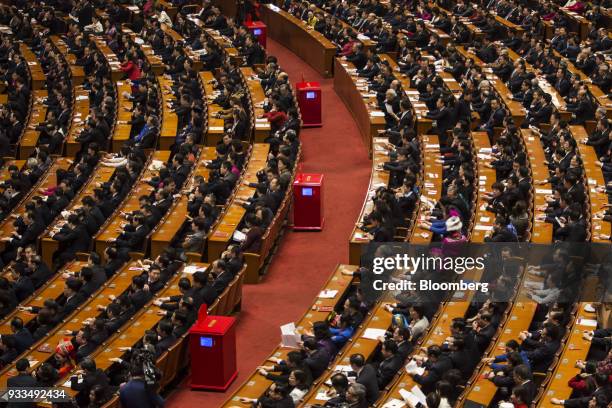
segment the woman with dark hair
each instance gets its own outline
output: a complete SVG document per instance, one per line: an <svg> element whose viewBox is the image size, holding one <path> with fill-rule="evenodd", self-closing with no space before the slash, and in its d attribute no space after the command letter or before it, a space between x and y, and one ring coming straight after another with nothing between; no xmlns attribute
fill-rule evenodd
<svg viewBox="0 0 612 408"><path fill-rule="evenodd" d="M309 388L307 381L307 377L304 371L297 369L290 371L288 379L288 383L291 388L289 394L293 400L296 405L301 401L304 396L308 392Z"/></svg>

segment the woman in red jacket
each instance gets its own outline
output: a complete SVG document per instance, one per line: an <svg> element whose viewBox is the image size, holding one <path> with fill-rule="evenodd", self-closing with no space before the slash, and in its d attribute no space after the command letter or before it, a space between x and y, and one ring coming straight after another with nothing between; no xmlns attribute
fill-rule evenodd
<svg viewBox="0 0 612 408"><path fill-rule="evenodd" d="M140 79L141 75L141 71L138 63L136 59L130 54L128 54L125 60L120 67L122 71L126 74L131 81L136 81Z"/></svg>
<svg viewBox="0 0 612 408"><path fill-rule="evenodd" d="M279 110L275 102L276 101L272 101L272 106L271 110L267 112L262 115L263 117L267 118L270 123L272 132L273 133L282 127L287 120L287 115L284 111Z"/></svg>

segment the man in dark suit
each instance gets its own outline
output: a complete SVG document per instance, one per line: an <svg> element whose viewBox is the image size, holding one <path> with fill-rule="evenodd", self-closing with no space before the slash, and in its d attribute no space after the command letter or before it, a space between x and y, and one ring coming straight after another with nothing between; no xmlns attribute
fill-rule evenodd
<svg viewBox="0 0 612 408"><path fill-rule="evenodd" d="M234 277L227 269L225 261L221 260L215 260L211 266L211 273L214 277L213 288L216 292L218 297L223 291L227 287Z"/></svg>
<svg viewBox="0 0 612 408"><path fill-rule="evenodd" d="M447 107L444 99L441 97L437 99L436 105L437 109L433 111L427 111L426 117L435 121L436 122L435 126L431 131L431 132L439 135L441 139L442 143L446 140L446 132L453 127L453 115L451 110Z"/></svg>
<svg viewBox="0 0 612 408"><path fill-rule="evenodd" d="M11 274L13 278L13 292L19 302L20 302L29 297L33 293L35 289L30 278L27 274L25 265L21 263L15 263L11 268Z"/></svg>
<svg viewBox="0 0 612 408"><path fill-rule="evenodd" d="M421 366L427 370L421 375L417 374L413 375L413 379L420 385L424 393L428 393L433 391L436 383L441 379L445 372L452 368L452 362L446 355L442 354L440 347L436 345L432 345L427 348L427 360Z"/></svg>
<svg viewBox="0 0 612 408"><path fill-rule="evenodd" d="M130 251L137 251L141 250L142 245L149 231L147 227L144 223L144 217L139 214L133 217L132 224L127 224L120 236L116 239L116 243L119 248L126 248Z"/></svg>
<svg viewBox="0 0 612 408"><path fill-rule="evenodd" d="M81 292L82 282L78 279L73 277L69 277L66 281L63 293L62 299L57 303L60 303L60 309L58 312L57 319L62 319L66 317L70 314L85 300L85 295Z"/></svg>
<svg viewBox="0 0 612 408"><path fill-rule="evenodd" d="M14 317L10 322L12 332L16 342L16 346L18 353L21 353L29 348L34 342L32 335L28 329L24 325L22 319L18 317Z"/></svg>
<svg viewBox="0 0 612 408"><path fill-rule="evenodd" d="M159 395L149 388L147 386L144 379L144 375L142 365L131 367L130 372L129 381L121 387L119 393L121 405L127 407L148 407L159 408L164 406L164 400Z"/></svg>
<svg viewBox="0 0 612 408"><path fill-rule="evenodd" d="M162 355L164 351L166 351L175 344L177 340L173 333L173 328L172 323L168 320L162 320L157 327L157 332L160 338L159 342L155 346L156 359L157 358Z"/></svg>
<svg viewBox="0 0 612 408"><path fill-rule="evenodd" d="M392 340L387 340L382 344L381 352L383 359L380 363L377 370L378 389L384 389L393 378L402 366L404 361L398 352L398 345Z"/></svg>
<svg viewBox="0 0 612 408"><path fill-rule="evenodd" d="M86 226L81 222L76 214L71 214L68 218L68 222L63 226L60 231L51 236L53 239L60 242L60 248L56 254L56 264L61 265L74 259L77 252L85 251L89 248L90 237L87 232Z"/></svg>
<svg viewBox="0 0 612 408"><path fill-rule="evenodd" d="M28 359L22 358L16 362L17 375L13 376L9 376L7 380L7 389L16 388L35 387L37 386L37 382L35 378L27 372L30 365ZM32 403L25 402L20 403L10 403L6 406L9 408L34 408L38 404L31 402Z"/></svg>
<svg viewBox="0 0 612 408"><path fill-rule="evenodd" d="M82 379L80 382L77 376L72 376L70 379L71 389L79 392L76 398L79 406L87 406L89 403L89 392L94 386L98 385L104 388L106 394L108 390L109 380L105 373L101 370L97 369L95 361L89 358L85 358L81 361L80 366L83 372Z"/></svg>
<svg viewBox="0 0 612 408"><path fill-rule="evenodd" d="M538 95L534 99L534 108L529 111L528 118L528 124L538 127L542 123L548 123L550 119L553 109L551 104L552 98L550 94L543 94L540 92L536 92L535 95Z"/></svg>
<svg viewBox="0 0 612 408"><path fill-rule="evenodd" d="M365 66L357 71L359 77L363 77L370 81L379 73L379 68L374 59L370 57L367 61Z"/></svg>
<svg viewBox="0 0 612 408"><path fill-rule="evenodd" d="M488 313L483 313L478 320L477 327L474 331L473 335L474 337L475 343L482 354L487 348L496 331L496 328L492 321L493 316Z"/></svg>
<svg viewBox="0 0 612 408"><path fill-rule="evenodd" d="M366 64L368 60L367 56L363 50L363 46L362 43L355 43L353 46L353 50L352 54L348 55L345 59L350 62L354 65L357 70L362 69Z"/></svg>
<svg viewBox="0 0 612 408"><path fill-rule="evenodd" d="M304 362L309 368L314 379L318 378L323 374L329 363L331 358L327 350L317 344L317 340L313 337L306 337L303 341L302 351L305 357Z"/></svg>
<svg viewBox="0 0 612 408"><path fill-rule="evenodd" d="M506 114L505 110L497 99L491 99L491 112L487 122L483 125L482 129L487 131L490 138L493 138L494 127L501 127Z"/></svg>
<svg viewBox="0 0 612 408"><path fill-rule="evenodd" d="M536 372L546 372L554 358L554 356L559 347L560 330L558 326L550 324L544 327L541 333L539 341L532 340L531 338L525 338L526 334L522 332L520 336L524 340L521 346L522 349L531 348L526 354L531 364L532 370Z"/></svg>
<svg viewBox="0 0 612 408"><path fill-rule="evenodd" d="M373 404L377 399L379 394L379 388L376 370L373 366L365 363L365 357L361 354L354 354L350 356L350 364L353 371L353 376L357 376L355 382L362 385L366 388L366 399L369 404ZM352 376L350 372L348 376Z"/></svg>

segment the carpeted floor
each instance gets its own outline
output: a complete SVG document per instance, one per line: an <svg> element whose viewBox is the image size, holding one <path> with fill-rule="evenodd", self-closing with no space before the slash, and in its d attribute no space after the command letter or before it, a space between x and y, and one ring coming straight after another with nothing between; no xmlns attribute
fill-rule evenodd
<svg viewBox="0 0 612 408"><path fill-rule="evenodd" d="M264 280L259 285L244 285L242 311L238 316L237 337L237 355L239 375L227 393L198 392L189 390L189 377L167 397L168 407L185 407L198 406L211 408L220 406L228 397L270 353L280 340L279 326L298 319L303 315L337 263L348 263L348 238L363 203L369 178L371 165L357 127L350 113L333 90L333 79L324 79L294 54L268 38L267 53L277 56L282 67L288 72L293 85L303 78L308 81L320 81L322 89L324 127L304 129L301 134L303 148L302 173L324 173L324 183L325 223L323 232L294 232L287 229Z"/></svg>

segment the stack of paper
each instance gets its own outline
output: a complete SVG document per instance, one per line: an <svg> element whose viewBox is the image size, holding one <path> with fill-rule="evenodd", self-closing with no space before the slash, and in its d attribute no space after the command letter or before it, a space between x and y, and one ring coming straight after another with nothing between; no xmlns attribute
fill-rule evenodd
<svg viewBox="0 0 612 408"><path fill-rule="evenodd" d="M410 407L416 407L419 403L426 407L426 397L418 386L415 385L410 391L404 389L400 389L399 392L403 399L407 402Z"/></svg>
<svg viewBox="0 0 612 408"><path fill-rule="evenodd" d="M384 337L386 331L385 329L367 328L364 332L362 336L364 338L369 339L376 340L380 337Z"/></svg>
<svg viewBox="0 0 612 408"><path fill-rule="evenodd" d="M298 348L298 344L301 340L300 334L296 333L296 329L295 324L292 322L281 326L281 343L283 347Z"/></svg>
<svg viewBox="0 0 612 408"><path fill-rule="evenodd" d="M576 323L577 325L586 326L596 327L597 325L597 320L593 319L589 319L579 318Z"/></svg>

